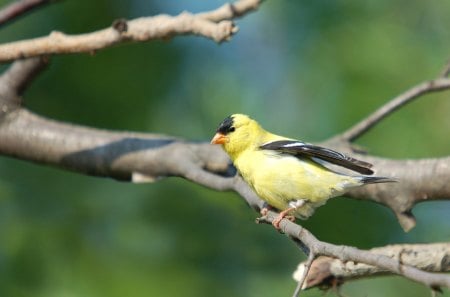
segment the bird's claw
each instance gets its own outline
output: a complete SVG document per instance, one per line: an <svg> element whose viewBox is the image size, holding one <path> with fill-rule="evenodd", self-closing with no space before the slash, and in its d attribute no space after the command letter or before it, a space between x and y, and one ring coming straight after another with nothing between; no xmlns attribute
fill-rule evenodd
<svg viewBox="0 0 450 297"><path fill-rule="evenodd" d="M276 218L272 221L272 225L278 230L280 230L280 225L281 221L285 218L292 222L296 221L295 220L295 216L287 214L295 208L292 207L280 212ZM266 206L266 205L261 208L260 213L262 217L257 219L257 221L260 221L262 219L266 218L267 215L270 209L270 206Z"/></svg>
<svg viewBox="0 0 450 297"><path fill-rule="evenodd" d="M272 221L272 225L278 230L280 230L280 224L281 222L284 218L290 220L288 221L294 222L295 220L295 216L291 215L287 215L289 214L287 213L293 209L287 209L279 213L279 215Z"/></svg>

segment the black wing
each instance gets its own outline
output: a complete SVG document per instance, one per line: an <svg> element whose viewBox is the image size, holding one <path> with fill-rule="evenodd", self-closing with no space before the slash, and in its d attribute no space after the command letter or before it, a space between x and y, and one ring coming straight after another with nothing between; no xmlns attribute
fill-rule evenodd
<svg viewBox="0 0 450 297"><path fill-rule="evenodd" d="M275 141L264 144L259 148L269 150L273 150L294 155L298 157L306 157L317 158L346 168L366 175L370 175L374 173L371 169L372 164L352 158L343 154L330 149L302 142L289 140L283 140L279 141Z"/></svg>

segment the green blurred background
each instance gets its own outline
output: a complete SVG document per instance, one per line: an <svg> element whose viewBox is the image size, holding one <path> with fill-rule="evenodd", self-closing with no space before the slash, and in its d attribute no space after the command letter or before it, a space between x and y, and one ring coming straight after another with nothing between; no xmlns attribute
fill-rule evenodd
<svg viewBox="0 0 450 297"><path fill-rule="evenodd" d="M158 132L196 140L209 140L221 120L230 113L249 113L271 131L313 142L323 140L344 130L393 97L418 82L436 77L450 56L450 1L389 0L265 1L258 11L237 21L241 31L230 42L219 45L200 37L177 37L172 40L123 45L101 51L93 56L84 54L53 57L49 69L39 77L25 95L27 107L35 112L58 120L107 129ZM295 287L291 274L303 256L293 243L267 226L254 225L255 214L236 194L215 192L178 178L170 178L154 184L134 185L111 180L84 176L13 159L0 157L0 296L63 296L290 296ZM388 209L372 203L345 199L335 199L317 211L316 215L304 223L319 239L366 248L396 243L448 241L450 237L449 204L443 201L416 205L417 227L406 235ZM135 0L68 1L56 3L27 16L0 30L0 43L45 35L54 29L73 34L88 32L109 26L117 17L132 18L163 13L177 14L184 10L197 12L218 7L223 1L153 1ZM395 158L437 157L449 154L450 96L449 92L425 97L395 113L357 142L376 155ZM382 277L346 283L341 291L348 296L425 296L430 293L422 286L398 277ZM307 292L303 296L321 296L321 292L315 289Z"/></svg>

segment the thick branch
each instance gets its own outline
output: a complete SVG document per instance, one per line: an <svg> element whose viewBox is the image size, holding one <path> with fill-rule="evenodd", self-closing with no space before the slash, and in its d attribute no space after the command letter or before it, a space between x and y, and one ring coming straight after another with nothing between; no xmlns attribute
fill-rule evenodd
<svg viewBox="0 0 450 297"><path fill-rule="evenodd" d="M121 180L140 182L153 181L164 176L180 176L211 188L219 190L233 190L240 194L251 206L258 209L264 204L239 176L232 177L234 172L230 167L228 158L221 148L204 143L190 143L171 137L157 135L107 131L66 124L46 119L33 114L24 109L20 108L6 114L0 123L0 150L1 154L35 162L55 166L85 174L110 177ZM423 283L430 287L449 286L450 280L443 276L427 273L407 265L401 265L395 260L348 247L336 246L321 242L299 226L284 220L281 225L284 232L307 247L309 251L316 255L325 255L339 258L345 261L355 261L377 266L393 273L401 274L409 278ZM376 173L387 175L390 166L397 162L392 173L395 177L403 176L398 188L391 189L375 186L368 192L353 192L354 196L371 194L376 199L393 190L399 198L404 191L410 191L407 183L416 184L416 190L421 184L415 180L410 166L417 166L420 161L397 161L370 159L366 158L372 162L378 164L375 168L380 168ZM423 189L433 194L435 190L433 186L422 185ZM430 172L425 172L431 177L437 175L430 166ZM423 163L421 170L432 165ZM445 165L441 170L449 170Z"/></svg>
<svg viewBox="0 0 450 297"><path fill-rule="evenodd" d="M350 192L347 196L362 199L370 199L390 207L394 212L404 230L408 231L414 227L416 223L411 211L415 204L424 201L442 199L450 199L450 157L416 160L393 160L358 154L357 158L373 163L377 175L382 176L393 177L400 182L396 185L387 186L383 184L367 186ZM441 91L450 90L450 79L448 78L450 63L447 63L441 73L435 80L427 81L415 86L393 99L357 124L343 133L325 141L323 145L345 152L350 155L357 154L350 143L365 133L386 117L406 104L429 93Z"/></svg>
<svg viewBox="0 0 450 297"><path fill-rule="evenodd" d="M415 244L393 245L367 250L374 254L387 256L405 265L410 265L425 271L432 272L441 272L450 271L450 243L435 243L431 244ZM388 271L377 266L373 266L362 263L357 263L353 261L344 261L331 257L323 256L316 259L311 266L307 277L304 283L303 289L315 287L329 287L333 286L337 283L342 283L348 280L352 280L377 275L385 275L390 273ZM298 281L302 272L305 270L304 263L300 263L298 268L294 275L294 279Z"/></svg>
<svg viewBox="0 0 450 297"><path fill-rule="evenodd" d="M194 144L170 137L154 135L106 131L70 125L48 120L21 109L7 115L0 125L0 153L22 159L47 164L97 176L106 176L122 180L145 181L146 177L152 179L165 176L182 176L197 183L219 190L235 189L238 193L244 196L251 192L239 178L225 178L214 174L228 172L227 176L233 175L229 168L229 159L220 148L206 144ZM450 157L433 159L411 160L392 160L361 155L357 155L358 158L369 161L375 165L377 175L395 177L400 181L395 184L384 184L371 185L349 192L350 197L361 199L369 199L386 205L394 211L405 229L409 230L414 225L414 220L410 212L413 206L419 202L440 199L448 199L450 195ZM259 208L257 202L251 204ZM205 166L211 170L204 170Z"/></svg>
<svg viewBox="0 0 450 297"><path fill-rule="evenodd" d="M168 136L118 132L112 132L64 124L39 117L23 109L19 109L8 114L0 124L0 153L6 155L36 162L60 167L86 174L111 177L122 180L139 182L144 181L152 181L164 176L181 176L214 189L235 191L245 198L247 202L255 208L261 208L262 202L239 177L224 177L216 173L228 176L233 173L229 171L229 160L220 148L203 143L198 144L188 143ZM283 221L281 226L288 235L302 241L314 254L338 257L344 261L350 260L378 266L391 272L403 274L407 277L433 287L450 285L450 281L440 276L430 275L408 266L402 266L401 272L393 259L360 252L349 247L338 247L318 241L308 232L297 225Z"/></svg>
<svg viewBox="0 0 450 297"><path fill-rule="evenodd" d="M19 108L4 111L0 124L0 154L58 167L86 174L109 177L125 181L146 182L167 176L180 176L211 188L219 190L234 190L256 209L261 208L262 202L240 177L234 176L227 157L220 148L203 143L190 143L169 136L120 132L114 132L71 125L45 119ZM206 36L220 42L229 38L236 28L229 22L223 20L236 17L258 7L258 1L238 1L234 5L225 6L207 14L192 15L185 13L175 17L160 16L129 21L119 20L110 28L91 33L74 36L68 36L56 32L47 37L0 46L0 60L6 61L20 57L56 53L89 52L125 41L141 41L183 34L196 34ZM402 215L406 216L414 204L425 199L445 199L449 197L449 158L408 161L397 161L367 156L362 158L375 164L378 175L392 176L400 180L400 184L393 186L379 185L369 186L350 193L355 198L369 197L390 207L395 211L405 229L409 226L402 222ZM423 271L388 256L380 255L346 246L337 246L319 241L305 229L284 219L281 224L282 230L313 255L324 255L338 258L344 261L354 261L376 266L385 271L400 274L433 288L450 287L450 277ZM345 138L329 142L330 147L338 146L351 151L346 140L353 140L388 114L412 99L428 92L448 88L446 79L442 78L412 89L382 112L377 115ZM0 83L9 92L18 95L32 76L34 62L26 61L14 66L2 77L5 81ZM265 221L271 222L276 214L270 211ZM421 173L413 172L413 168L421 168ZM11 84L6 82L8 76L12 77Z"/></svg>
<svg viewBox="0 0 450 297"><path fill-rule="evenodd" d="M262 203L240 178L221 177L211 172L218 172L226 174L228 169L228 159L221 149L207 144L190 144L167 136L130 133L124 132L111 132L69 125L47 120L32 114L22 109L10 113L4 120L0 126L0 152L5 155L65 168L82 173L100 176L107 176L122 180L135 181L152 181L160 177L178 175L213 188L223 190L234 190L246 198L248 202L256 208L261 207ZM367 255L349 247L338 247L320 242L299 226L294 224L288 225L283 220L282 229L289 235L303 241L316 255L326 255L375 265L395 273L400 273L398 266L392 259L386 259ZM448 286L443 279L421 273L406 265L402 270L406 277L422 282L430 286Z"/></svg>
<svg viewBox="0 0 450 297"><path fill-rule="evenodd" d="M68 35L56 31L52 32L49 36L9 43L0 45L0 62L6 62L18 59L49 54L90 53L124 42L131 41L140 42L158 39L166 39L174 36L191 34L203 36L220 43L229 40L238 29L229 19L240 16L257 8L260 1L250 0L241 0L232 5L225 6L214 11L195 15L185 12L177 16L161 15L130 20L116 20L111 27L90 33L75 35ZM226 7L237 8L235 10Z"/></svg>
<svg viewBox="0 0 450 297"><path fill-rule="evenodd" d="M321 144L325 146L330 147L354 157L368 162L374 165L375 175L382 176L391 177L399 181L394 184L378 184L370 185L355 189L346 194L346 196L358 199L375 201L389 207L394 212L402 227L405 231L409 231L415 226L416 222L412 212L413 207L418 203L427 201L440 200L446 200L450 199L450 157L407 160L396 160L355 153L349 143L336 141L336 138Z"/></svg>
<svg viewBox="0 0 450 297"><path fill-rule="evenodd" d="M197 171L203 168L213 171L226 171L228 166L227 159L220 149L212 147L208 144L191 144L175 138L161 135L143 134L127 132L114 132L71 125L45 119L23 109L19 109L7 115L0 124L0 150L1 154L44 164L60 167L81 173L98 176L105 176L121 180L134 181L149 181L166 176L193 175Z"/></svg>

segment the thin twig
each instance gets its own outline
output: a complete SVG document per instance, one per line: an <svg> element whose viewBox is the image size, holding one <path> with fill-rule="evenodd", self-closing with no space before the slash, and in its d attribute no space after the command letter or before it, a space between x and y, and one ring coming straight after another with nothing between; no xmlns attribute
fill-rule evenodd
<svg viewBox="0 0 450 297"><path fill-rule="evenodd" d="M293 278L297 280L297 284L293 297L298 297L300 294L301 290L302 290L306 287L306 283L305 282L313 262L316 258L315 254L311 251L308 256L308 257L307 261L301 264L303 268L301 271L301 275L297 277L295 276Z"/></svg>
<svg viewBox="0 0 450 297"><path fill-rule="evenodd" d="M443 78L448 77L450 74L450 59L447 64L445 66L441 72L440 77Z"/></svg>
<svg viewBox="0 0 450 297"><path fill-rule="evenodd" d="M263 0L240 0L233 3L229 3L225 4L217 9L212 11L201 13L196 14L196 16L206 19L213 22L218 22L222 20L231 20L246 14L248 12L257 10L262 1Z"/></svg>
<svg viewBox="0 0 450 297"><path fill-rule="evenodd" d="M340 135L334 138L343 141L352 142L369 130L386 117L401 107L421 96L428 93L446 90L450 88L450 79L447 78L450 72L450 60L443 68L439 76L435 80L423 82L420 84L413 87L405 92L394 98L367 117Z"/></svg>
<svg viewBox="0 0 450 297"><path fill-rule="evenodd" d="M15 61L10 68L3 73L0 77L0 118L9 112L21 106L22 102L21 95L29 84L30 84L40 71L44 69L48 61L46 58L37 57L39 58L33 58L26 60Z"/></svg>
<svg viewBox="0 0 450 297"><path fill-rule="evenodd" d="M20 1L15 1L3 7L0 11L0 26L4 25L31 11L36 8L41 7L57 0L18 0Z"/></svg>
<svg viewBox="0 0 450 297"><path fill-rule="evenodd" d="M434 80L425 82L415 86L405 92L394 98L370 115L346 131L338 137L342 140L352 142L369 130L386 117L404 105L425 94L450 89L450 79L446 78L439 78Z"/></svg>
<svg viewBox="0 0 450 297"><path fill-rule="evenodd" d="M298 297L300 294L302 289L300 288L302 288L302 284L299 282L297 282L297 284L293 294L293 297Z"/></svg>
<svg viewBox="0 0 450 297"><path fill-rule="evenodd" d="M48 63L48 59L44 57L38 57L36 58L31 58L29 59L16 61L11 67L0 76L0 85L6 87L20 95L32 81Z"/></svg>

